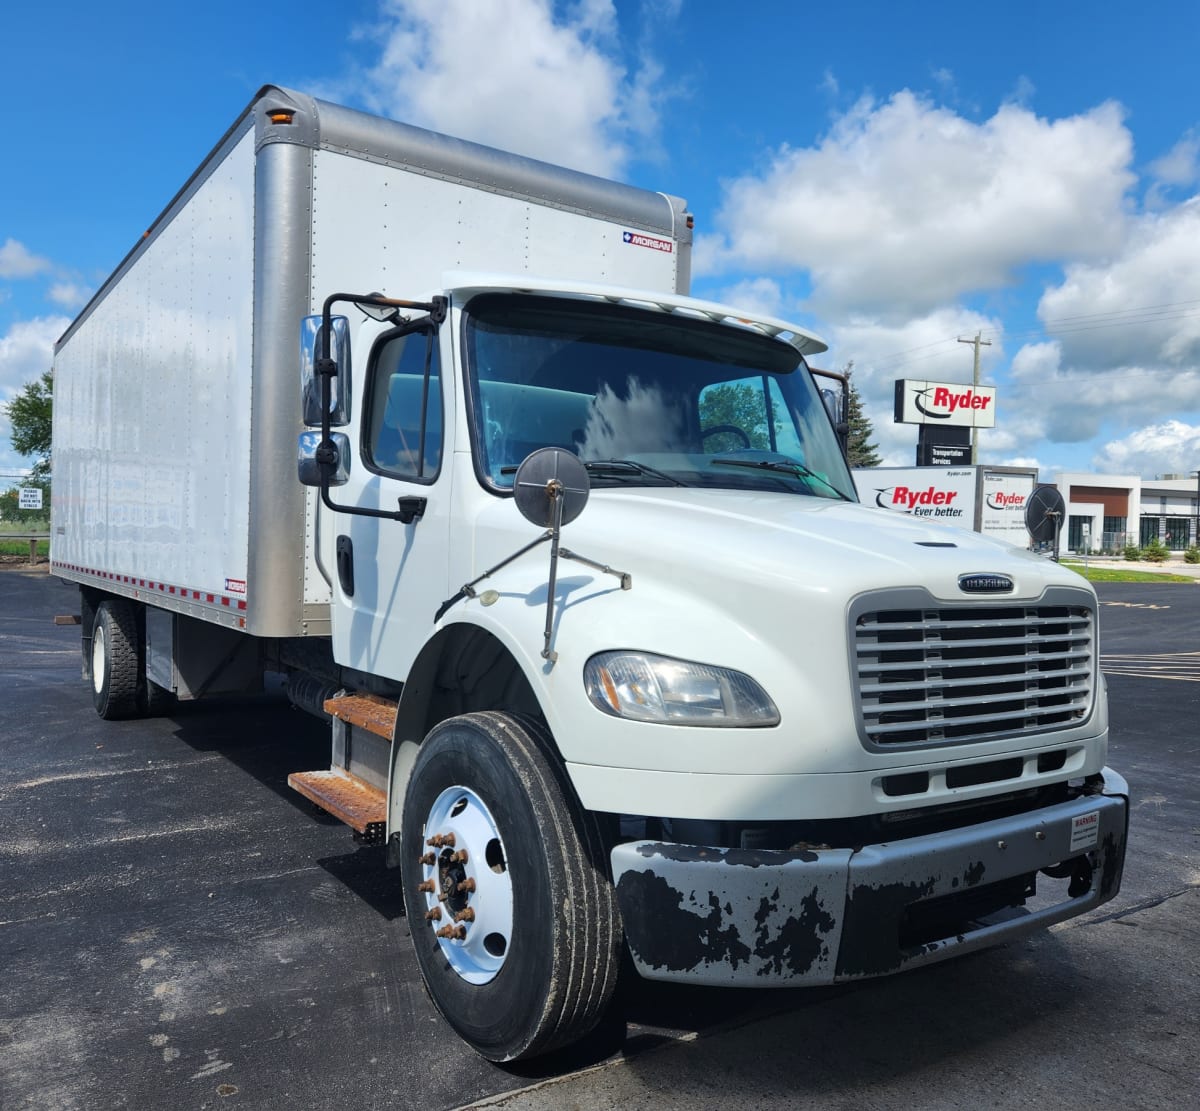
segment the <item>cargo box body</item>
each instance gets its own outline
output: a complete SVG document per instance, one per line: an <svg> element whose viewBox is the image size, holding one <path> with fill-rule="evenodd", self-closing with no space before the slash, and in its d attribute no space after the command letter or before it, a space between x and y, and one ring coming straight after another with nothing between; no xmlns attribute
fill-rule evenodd
<svg viewBox="0 0 1200 1111"><path fill-rule="evenodd" d="M53 571L68 579L269 638L329 633L329 586L315 564L316 495L296 482L296 435L301 428L297 325L333 291L371 287L403 298L439 288L444 271L475 270L589 281L668 292L688 292L691 235L682 201L442 136L269 86L265 87L58 342L55 355Z"/></svg>

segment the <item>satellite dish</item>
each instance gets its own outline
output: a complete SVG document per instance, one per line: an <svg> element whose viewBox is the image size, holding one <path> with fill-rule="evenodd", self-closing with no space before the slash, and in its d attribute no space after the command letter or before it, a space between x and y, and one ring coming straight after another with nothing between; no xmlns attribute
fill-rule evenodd
<svg viewBox="0 0 1200 1111"><path fill-rule="evenodd" d="M1025 512L1025 523L1033 542L1041 544L1055 541L1062 526L1065 512L1065 502L1059 490L1055 486L1043 485L1035 488L1027 502Z"/></svg>
<svg viewBox="0 0 1200 1111"><path fill-rule="evenodd" d="M583 463L571 452L555 446L534 450L518 467L514 480L514 498L521 515L538 527L551 528L565 526L580 515L587 503L590 491L589 477ZM556 517L556 502L561 506L560 515Z"/></svg>

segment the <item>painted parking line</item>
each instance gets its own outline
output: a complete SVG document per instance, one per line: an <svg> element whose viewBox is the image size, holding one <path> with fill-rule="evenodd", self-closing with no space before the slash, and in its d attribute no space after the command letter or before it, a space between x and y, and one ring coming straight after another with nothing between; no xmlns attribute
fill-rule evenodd
<svg viewBox="0 0 1200 1111"><path fill-rule="evenodd" d="M1146 610L1167 610L1171 608L1170 605L1164 604L1144 603L1121 601L1102 601L1099 605L1111 607Z"/></svg>
<svg viewBox="0 0 1200 1111"><path fill-rule="evenodd" d="M1134 654L1102 654L1100 659L1101 667L1106 675L1128 675L1138 677L1200 682L1200 652L1184 653Z"/></svg>

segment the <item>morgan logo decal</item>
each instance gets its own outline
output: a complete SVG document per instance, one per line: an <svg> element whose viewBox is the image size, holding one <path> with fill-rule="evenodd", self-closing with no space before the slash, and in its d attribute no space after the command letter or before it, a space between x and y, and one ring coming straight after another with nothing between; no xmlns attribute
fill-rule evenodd
<svg viewBox="0 0 1200 1111"><path fill-rule="evenodd" d="M240 580L225 578L225 590L231 594L236 594L245 595L247 590L246 583L244 580Z"/></svg>
<svg viewBox="0 0 1200 1111"><path fill-rule="evenodd" d="M640 233L625 231L622 236L625 244L648 248L666 253L673 253L673 244L671 240L648 236Z"/></svg>

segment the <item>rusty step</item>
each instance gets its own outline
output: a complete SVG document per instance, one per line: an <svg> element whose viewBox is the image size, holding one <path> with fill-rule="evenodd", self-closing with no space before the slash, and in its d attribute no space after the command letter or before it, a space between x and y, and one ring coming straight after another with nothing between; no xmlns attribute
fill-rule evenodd
<svg viewBox="0 0 1200 1111"><path fill-rule="evenodd" d="M386 820L386 796L384 792L346 771L336 769L293 773L288 778L288 784L311 801L361 834L381 833Z"/></svg>
<svg viewBox="0 0 1200 1111"><path fill-rule="evenodd" d="M324 711L334 717L391 741L397 713L397 702L365 692L347 692L326 700L324 704Z"/></svg>

